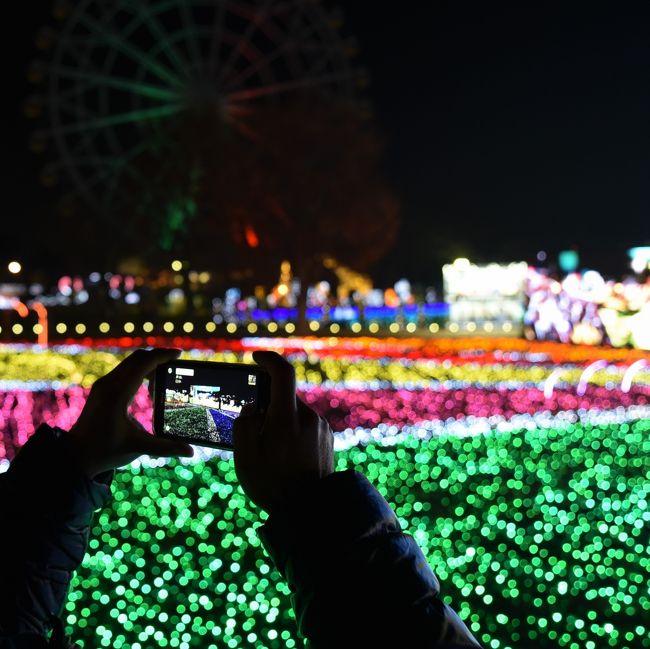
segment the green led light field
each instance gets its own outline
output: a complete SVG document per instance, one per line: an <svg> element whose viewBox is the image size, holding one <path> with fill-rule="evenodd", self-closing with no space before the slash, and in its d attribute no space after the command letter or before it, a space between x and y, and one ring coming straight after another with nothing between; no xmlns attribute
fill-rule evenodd
<svg viewBox="0 0 650 649"><path fill-rule="evenodd" d="M568 431L538 430L467 438L441 437L424 442L413 439L398 447L356 447L338 456L338 469L357 468L367 474L395 508L405 527L415 536L441 581L444 595L487 648L554 647L585 649L650 647L650 460L650 420L621 425L575 426ZM158 647L299 647L286 587L265 556L253 528L261 518L240 492L231 461L216 459L208 463L124 470L116 475L113 504L95 518L88 555L73 584L67 607L67 624L84 646L141 648Z"/></svg>

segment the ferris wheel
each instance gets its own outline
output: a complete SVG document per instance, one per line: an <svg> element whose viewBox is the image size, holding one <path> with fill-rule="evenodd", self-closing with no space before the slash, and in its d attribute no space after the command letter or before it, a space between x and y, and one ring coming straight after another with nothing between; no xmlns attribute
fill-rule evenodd
<svg viewBox="0 0 650 649"><path fill-rule="evenodd" d="M40 89L27 100L26 112L45 123L32 134L31 149L49 158L40 179L50 186L67 176L95 217L113 220L120 207L121 188L126 182L132 187L142 186L143 195L156 191L157 183L165 183L164 160L174 156L164 137L166 123L189 111L201 110L233 124L259 104L303 90L316 90L336 96L354 98L365 84L365 72L353 64L356 42L340 36L341 13L326 10L318 0L80 0L57 3L55 13L60 21L59 30L43 30L36 39L44 60L33 65L28 76ZM162 162L153 170L144 170L137 162L155 157Z"/></svg>

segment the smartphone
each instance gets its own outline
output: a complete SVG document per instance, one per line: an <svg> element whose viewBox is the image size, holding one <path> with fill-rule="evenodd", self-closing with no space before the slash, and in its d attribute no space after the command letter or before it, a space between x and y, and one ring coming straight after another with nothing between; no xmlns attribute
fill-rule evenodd
<svg viewBox="0 0 650 649"><path fill-rule="evenodd" d="M201 361L177 360L157 366L155 375L153 428L156 435L182 440L194 444L224 449L233 450L233 426L244 405L253 404L257 413L265 411L268 406L270 393L270 375L258 365Z"/></svg>

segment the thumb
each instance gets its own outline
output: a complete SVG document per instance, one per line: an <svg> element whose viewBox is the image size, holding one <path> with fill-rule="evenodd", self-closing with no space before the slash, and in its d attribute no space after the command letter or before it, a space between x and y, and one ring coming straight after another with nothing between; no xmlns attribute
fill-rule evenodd
<svg viewBox="0 0 650 649"><path fill-rule="evenodd" d="M155 436L144 432L139 438L136 445L138 453L159 457L192 457L194 454L194 450L190 444L178 440Z"/></svg>

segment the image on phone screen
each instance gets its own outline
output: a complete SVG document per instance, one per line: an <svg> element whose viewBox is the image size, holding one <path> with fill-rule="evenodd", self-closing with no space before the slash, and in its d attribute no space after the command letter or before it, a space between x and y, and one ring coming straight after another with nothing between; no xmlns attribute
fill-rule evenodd
<svg viewBox="0 0 650 649"><path fill-rule="evenodd" d="M258 374L247 370L231 371L213 368L207 366L169 366L166 371L163 398L163 418L162 425L164 434L217 446L233 447L233 425L245 404L257 404L258 390Z"/></svg>

